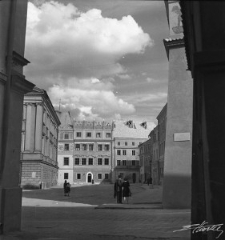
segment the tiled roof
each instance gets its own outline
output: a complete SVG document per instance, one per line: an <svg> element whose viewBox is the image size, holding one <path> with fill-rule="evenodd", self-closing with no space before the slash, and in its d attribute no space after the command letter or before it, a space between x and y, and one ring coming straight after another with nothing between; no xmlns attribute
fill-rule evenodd
<svg viewBox="0 0 225 240"><path fill-rule="evenodd" d="M69 113L70 112L61 112L57 111L57 116L58 114L61 123L60 127L65 126L72 125L72 122L71 117Z"/></svg>
<svg viewBox="0 0 225 240"><path fill-rule="evenodd" d="M127 138L144 138L148 139L148 135L149 135L151 129L147 126L146 128L142 126L141 127L141 123L143 126L144 124L140 122L135 122L131 120L127 121L123 121L117 120L118 121L114 121L113 137L116 138L116 137Z"/></svg>

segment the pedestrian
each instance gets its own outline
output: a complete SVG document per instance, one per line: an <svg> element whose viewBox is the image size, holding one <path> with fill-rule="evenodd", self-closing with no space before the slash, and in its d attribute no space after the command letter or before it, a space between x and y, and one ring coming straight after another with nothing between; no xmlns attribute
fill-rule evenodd
<svg viewBox="0 0 225 240"><path fill-rule="evenodd" d="M150 177L149 180L150 188L153 188L153 184L152 177Z"/></svg>
<svg viewBox="0 0 225 240"><path fill-rule="evenodd" d="M119 175L117 180L116 181L114 185L114 198L118 199L117 200L117 204L118 203L122 204L122 184L123 184L121 175Z"/></svg>
<svg viewBox="0 0 225 240"><path fill-rule="evenodd" d="M68 182L66 186L66 192L67 196L69 196L71 187L70 183Z"/></svg>
<svg viewBox="0 0 225 240"><path fill-rule="evenodd" d="M130 184L127 178L124 178L124 181L122 185L123 189L123 193L124 203L125 201L128 205L129 201L129 197L131 196L130 185Z"/></svg>
<svg viewBox="0 0 225 240"><path fill-rule="evenodd" d="M150 183L150 178L148 178L147 181L148 187Z"/></svg>
<svg viewBox="0 0 225 240"><path fill-rule="evenodd" d="M63 185L64 189L64 196L66 196L66 190L67 182L66 179Z"/></svg>

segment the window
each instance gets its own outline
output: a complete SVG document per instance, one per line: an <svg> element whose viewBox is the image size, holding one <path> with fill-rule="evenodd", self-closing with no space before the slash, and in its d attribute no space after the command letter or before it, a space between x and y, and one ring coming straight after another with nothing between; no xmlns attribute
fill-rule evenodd
<svg viewBox="0 0 225 240"><path fill-rule="evenodd" d="M64 134L64 139L69 139L69 134L67 133Z"/></svg>
<svg viewBox="0 0 225 240"><path fill-rule="evenodd" d="M127 146L127 142L125 142L125 146Z"/></svg>
<svg viewBox="0 0 225 240"><path fill-rule="evenodd" d="M99 144L98 147L98 151L102 151L102 144Z"/></svg>
<svg viewBox="0 0 225 240"><path fill-rule="evenodd" d="M102 174L98 174L98 179L102 179Z"/></svg>
<svg viewBox="0 0 225 240"><path fill-rule="evenodd" d="M96 134L96 138L101 138L101 133L99 132L97 133Z"/></svg>
<svg viewBox="0 0 225 240"><path fill-rule="evenodd" d="M64 173L64 179L68 179L69 178L69 174L68 173Z"/></svg>
<svg viewBox="0 0 225 240"><path fill-rule="evenodd" d="M132 161L132 166L133 166L137 165L134 163L137 161L133 160Z"/></svg>
<svg viewBox="0 0 225 240"><path fill-rule="evenodd" d="M105 165L109 165L109 158L105 158Z"/></svg>
<svg viewBox="0 0 225 240"><path fill-rule="evenodd" d="M81 179L81 174L79 173L77 173L77 179Z"/></svg>
<svg viewBox="0 0 225 240"><path fill-rule="evenodd" d="M89 158L88 161L88 165L93 165L93 158Z"/></svg>
<svg viewBox="0 0 225 240"><path fill-rule="evenodd" d="M102 158L98 158L98 165L102 165Z"/></svg>
<svg viewBox="0 0 225 240"><path fill-rule="evenodd" d="M91 132L87 132L86 135L86 137L91 137Z"/></svg>
<svg viewBox="0 0 225 240"><path fill-rule="evenodd" d="M109 179L109 174L107 172L105 175L105 179Z"/></svg>
<svg viewBox="0 0 225 240"><path fill-rule="evenodd" d="M117 150L117 155L121 155L121 150Z"/></svg>
<svg viewBox="0 0 225 240"><path fill-rule="evenodd" d="M64 157L64 166L67 165L69 165L69 158L68 157Z"/></svg>
<svg viewBox="0 0 225 240"><path fill-rule="evenodd" d="M82 144L82 150L85 151L87 150L87 144Z"/></svg>
<svg viewBox="0 0 225 240"><path fill-rule="evenodd" d="M104 148L105 151L109 151L109 145L105 145Z"/></svg>
<svg viewBox="0 0 225 240"><path fill-rule="evenodd" d="M93 151L94 147L94 145L93 144L89 144L89 151Z"/></svg>
<svg viewBox="0 0 225 240"><path fill-rule="evenodd" d="M86 158L82 158L82 165L86 165Z"/></svg>
<svg viewBox="0 0 225 240"><path fill-rule="evenodd" d="M76 132L76 137L81 137L81 132Z"/></svg>
<svg viewBox="0 0 225 240"><path fill-rule="evenodd" d="M75 149L76 151L80 151L80 144L75 144Z"/></svg>
<svg viewBox="0 0 225 240"><path fill-rule="evenodd" d="M120 166L121 164L121 160L117 160L117 166Z"/></svg>
<svg viewBox="0 0 225 240"><path fill-rule="evenodd" d="M75 158L75 165L79 165L79 158Z"/></svg>
<svg viewBox="0 0 225 240"><path fill-rule="evenodd" d="M64 146L64 150L67 151L69 151L69 144L65 144Z"/></svg>
<svg viewBox="0 0 225 240"><path fill-rule="evenodd" d="M111 138L111 133L106 133L106 138Z"/></svg>
<svg viewBox="0 0 225 240"><path fill-rule="evenodd" d="M117 146L120 146L120 142L116 143L119 145Z"/></svg>
<svg viewBox="0 0 225 240"><path fill-rule="evenodd" d="M126 166L126 160L122 160L122 165L125 166Z"/></svg>
<svg viewBox="0 0 225 240"><path fill-rule="evenodd" d="M132 155L135 156L135 150L132 150Z"/></svg>
<svg viewBox="0 0 225 240"><path fill-rule="evenodd" d="M123 155L126 155L126 150L123 150Z"/></svg>
<svg viewBox="0 0 225 240"><path fill-rule="evenodd" d="M135 146L135 142L132 142L132 146Z"/></svg>

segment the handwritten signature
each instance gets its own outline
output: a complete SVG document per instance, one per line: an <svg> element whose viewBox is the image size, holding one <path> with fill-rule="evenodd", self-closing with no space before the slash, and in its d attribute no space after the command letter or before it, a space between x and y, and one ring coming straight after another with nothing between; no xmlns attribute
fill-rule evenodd
<svg viewBox="0 0 225 240"><path fill-rule="evenodd" d="M200 232L211 231L219 232L219 235L215 238L219 238L223 232L223 231L224 230L220 229L222 225L225 225L223 224L210 225L206 225L209 223L205 221L204 221L200 224L187 225L183 226L183 228L178 230L174 230L173 232L189 230L193 230L192 233L196 233Z"/></svg>

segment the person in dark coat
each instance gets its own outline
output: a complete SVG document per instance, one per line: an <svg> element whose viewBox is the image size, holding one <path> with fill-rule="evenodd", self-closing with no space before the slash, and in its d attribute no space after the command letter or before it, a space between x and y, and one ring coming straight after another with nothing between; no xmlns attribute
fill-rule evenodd
<svg viewBox="0 0 225 240"><path fill-rule="evenodd" d="M114 198L117 198L117 203L121 203L122 205L122 186L123 184L121 176L119 175L117 180L116 181L114 185Z"/></svg>
<svg viewBox="0 0 225 240"><path fill-rule="evenodd" d="M123 189L123 193L124 203L125 201L128 205L129 201L129 197L131 196L130 185L130 184L127 178L125 178L123 183L122 185Z"/></svg>
<svg viewBox="0 0 225 240"><path fill-rule="evenodd" d="M66 196L66 188L67 182L66 179L63 185L64 189L64 196Z"/></svg>
<svg viewBox="0 0 225 240"><path fill-rule="evenodd" d="M70 193L70 188L71 186L69 182L68 182L66 186L66 193L68 197Z"/></svg>

